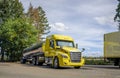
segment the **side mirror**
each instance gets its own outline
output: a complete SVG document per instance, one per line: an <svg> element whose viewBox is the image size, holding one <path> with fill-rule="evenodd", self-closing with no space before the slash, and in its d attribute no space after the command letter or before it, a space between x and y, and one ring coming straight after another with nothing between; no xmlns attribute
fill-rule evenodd
<svg viewBox="0 0 120 78"><path fill-rule="evenodd" d="M84 52L85 50L85 48L82 48L81 52Z"/></svg>
<svg viewBox="0 0 120 78"><path fill-rule="evenodd" d="M78 48L78 44L77 43L75 47Z"/></svg>

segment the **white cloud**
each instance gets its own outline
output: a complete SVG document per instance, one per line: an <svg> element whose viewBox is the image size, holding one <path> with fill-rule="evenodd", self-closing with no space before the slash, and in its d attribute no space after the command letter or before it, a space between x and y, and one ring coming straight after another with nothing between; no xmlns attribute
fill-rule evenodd
<svg viewBox="0 0 120 78"><path fill-rule="evenodd" d="M90 0L85 0L83 2L82 0L82 4L81 2L80 4L75 6L74 9L82 15L89 16L95 16L104 15L108 15L112 13L116 13L115 12L116 5L113 5L118 1L101 0L89 1Z"/></svg>
<svg viewBox="0 0 120 78"><path fill-rule="evenodd" d="M94 18L99 24L104 25L107 23L108 19L104 17L96 17Z"/></svg>
<svg viewBox="0 0 120 78"><path fill-rule="evenodd" d="M68 30L69 28L62 23L54 23L56 24L52 24L50 25L54 32L55 31L61 31L62 32Z"/></svg>
<svg viewBox="0 0 120 78"><path fill-rule="evenodd" d="M94 42L85 40L79 40L78 42L79 46L84 48L84 47L88 48L92 47L90 48L104 48L101 46L104 46L100 43L102 42L96 42L98 43Z"/></svg>
<svg viewBox="0 0 120 78"><path fill-rule="evenodd" d="M95 21L99 24L101 25L105 25L114 26L115 27L117 25L116 22L114 22L113 18L115 17L112 15L110 16L106 16L94 17Z"/></svg>
<svg viewBox="0 0 120 78"><path fill-rule="evenodd" d="M80 24L79 26L79 23L77 27L75 23L73 28L72 26L68 29L70 29L69 32L69 34L72 29L72 33L70 34L74 34L78 37L76 38L80 37L80 40L82 38L84 40L102 40L100 39L101 37L99 36L103 36L103 34L107 32L106 29L99 27L101 26L97 26L95 27L94 25L92 26L88 24Z"/></svg>

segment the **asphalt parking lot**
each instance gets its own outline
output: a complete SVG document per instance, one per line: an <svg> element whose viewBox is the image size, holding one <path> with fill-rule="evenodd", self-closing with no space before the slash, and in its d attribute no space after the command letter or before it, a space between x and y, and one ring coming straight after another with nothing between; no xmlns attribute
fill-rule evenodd
<svg viewBox="0 0 120 78"><path fill-rule="evenodd" d="M75 69L71 67L67 67L58 69L54 69L48 66L35 66L28 64L12 63L0 63L0 78L120 78L120 69L117 67L110 65L86 65L82 67L79 69Z"/></svg>

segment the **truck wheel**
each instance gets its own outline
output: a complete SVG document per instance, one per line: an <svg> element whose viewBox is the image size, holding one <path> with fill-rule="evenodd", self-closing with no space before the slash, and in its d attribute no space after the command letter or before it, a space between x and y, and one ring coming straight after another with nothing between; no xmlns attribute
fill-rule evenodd
<svg viewBox="0 0 120 78"><path fill-rule="evenodd" d="M25 64L26 63L26 59L21 59L21 64Z"/></svg>
<svg viewBox="0 0 120 78"><path fill-rule="evenodd" d="M80 66L76 66L73 68L78 69L80 68Z"/></svg>
<svg viewBox="0 0 120 78"><path fill-rule="evenodd" d="M35 65L36 65L36 59L34 57L32 60L32 64Z"/></svg>
<svg viewBox="0 0 120 78"><path fill-rule="evenodd" d="M29 61L30 64L32 64L32 61Z"/></svg>
<svg viewBox="0 0 120 78"><path fill-rule="evenodd" d="M53 62L53 68L57 69L58 67L59 69L59 60L56 56Z"/></svg>

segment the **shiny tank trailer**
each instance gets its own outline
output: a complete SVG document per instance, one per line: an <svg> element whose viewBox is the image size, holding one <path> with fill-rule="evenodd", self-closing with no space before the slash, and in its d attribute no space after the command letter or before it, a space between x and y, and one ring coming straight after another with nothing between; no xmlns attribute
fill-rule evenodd
<svg viewBox="0 0 120 78"><path fill-rule="evenodd" d="M69 37L71 36L57 35L49 35L51 36L47 36L46 40L43 42L41 42L37 44L32 46L33 47L27 48L23 51L23 56L21 60L21 63L26 63L28 61L33 64L36 65L42 65L43 63L47 63L45 64L50 65L55 68L70 66L73 66L75 68L79 68L84 65L85 62L83 58L82 57L82 51L78 50L75 46L73 38Z"/></svg>

